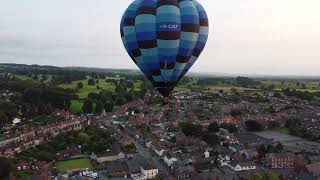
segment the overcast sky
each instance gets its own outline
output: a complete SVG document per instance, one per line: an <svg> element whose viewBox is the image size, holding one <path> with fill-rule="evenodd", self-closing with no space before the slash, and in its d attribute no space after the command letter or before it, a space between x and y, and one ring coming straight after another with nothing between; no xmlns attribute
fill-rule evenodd
<svg viewBox="0 0 320 180"><path fill-rule="evenodd" d="M206 9L210 19L210 36L205 50L192 69L193 72L202 72L243 74L294 75L320 75L320 0L199 0ZM122 45L119 30L119 23L123 12L133 0L0 0L0 64L4 62L64 66L83 66L107 68L136 68L134 63L128 57Z"/></svg>

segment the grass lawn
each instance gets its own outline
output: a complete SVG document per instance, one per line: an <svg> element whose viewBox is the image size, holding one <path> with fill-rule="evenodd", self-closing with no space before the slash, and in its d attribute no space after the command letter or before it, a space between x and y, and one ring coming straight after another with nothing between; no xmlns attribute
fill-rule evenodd
<svg viewBox="0 0 320 180"><path fill-rule="evenodd" d="M289 129L285 127L279 127L272 129L274 130L281 133L285 134L289 134Z"/></svg>
<svg viewBox="0 0 320 180"><path fill-rule="evenodd" d="M60 84L59 87L66 89L74 89L76 88L78 83L81 82L83 83L83 88L78 91L77 94L79 97L79 98L83 99L87 97L89 93L98 93L102 90L106 90L114 92L115 91L115 87L114 85L110 83L105 81L105 79L100 79L98 84L97 84L94 86L92 86L88 85L88 79L84 80L74 81L72 83L66 84ZM136 90L140 90L142 81L136 81L134 84ZM97 86L101 87L99 88L101 89L97 89Z"/></svg>
<svg viewBox="0 0 320 180"><path fill-rule="evenodd" d="M94 93L98 93L102 90L106 90L113 91L115 90L115 88L112 84L107 82L103 79L100 79L98 83L94 86L92 86L88 85L88 80L84 80L74 81L72 83L68 84L62 84L58 86L61 87L65 89L74 89L76 88L78 83L81 82L83 83L83 88L79 90L80 91L76 94L80 97L78 98L85 98L87 97L89 93L93 92ZM99 88L101 89L97 89L97 86L101 87Z"/></svg>
<svg viewBox="0 0 320 180"><path fill-rule="evenodd" d="M82 158L84 159L78 159L63 161L59 161L55 163L55 165L58 171L61 172L67 172L65 171L81 168L87 168L92 169L93 167L91 161L88 159Z"/></svg>
<svg viewBox="0 0 320 180"><path fill-rule="evenodd" d="M134 83L135 90L140 91L141 90L141 86L142 82L139 80L135 82Z"/></svg>
<svg viewBox="0 0 320 180"><path fill-rule="evenodd" d="M81 113L82 111L83 101L81 100L71 100L70 111L74 113Z"/></svg>
<svg viewBox="0 0 320 180"><path fill-rule="evenodd" d="M34 81L32 78L25 75L15 75L16 78L20 80L25 80Z"/></svg>

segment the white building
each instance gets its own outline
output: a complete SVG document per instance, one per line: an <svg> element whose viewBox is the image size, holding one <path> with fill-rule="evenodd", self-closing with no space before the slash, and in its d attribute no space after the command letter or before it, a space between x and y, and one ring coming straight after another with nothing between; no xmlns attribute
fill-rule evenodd
<svg viewBox="0 0 320 180"><path fill-rule="evenodd" d="M21 119L17 118L14 118L13 123L12 121L13 125L15 125L21 122Z"/></svg>
<svg viewBox="0 0 320 180"><path fill-rule="evenodd" d="M159 172L157 168L155 167L150 163L144 163L146 164L142 164L144 165L140 167L141 169L141 171L144 175L146 180L147 179L151 179L155 178L158 174Z"/></svg>
<svg viewBox="0 0 320 180"><path fill-rule="evenodd" d="M207 150L204 154L205 158L209 158L210 156L210 154Z"/></svg>
<svg viewBox="0 0 320 180"><path fill-rule="evenodd" d="M166 155L162 158L168 167L171 167L174 162L178 161L176 158L168 156L167 158L167 155Z"/></svg>
<svg viewBox="0 0 320 180"><path fill-rule="evenodd" d="M222 167L230 165L229 164L231 159L227 154L224 158L221 154L220 156L219 154L218 159L219 160Z"/></svg>
<svg viewBox="0 0 320 180"><path fill-rule="evenodd" d="M256 167L253 163L249 162L232 162L234 163L229 163L228 165L230 168L231 169L234 171L238 172L243 171L255 170L256 168Z"/></svg>

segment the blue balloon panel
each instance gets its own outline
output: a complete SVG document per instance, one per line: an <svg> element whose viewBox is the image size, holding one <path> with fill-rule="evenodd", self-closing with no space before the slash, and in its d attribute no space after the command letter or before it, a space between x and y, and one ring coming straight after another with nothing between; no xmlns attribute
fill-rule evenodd
<svg viewBox="0 0 320 180"><path fill-rule="evenodd" d="M164 97L168 97L171 92L179 81L188 71L197 60L204 48L208 38L209 29L208 24L208 17L203 7L195 0L135 0L127 9L123 15L120 27L122 40L125 48L131 58L145 75L153 84L155 87Z"/></svg>

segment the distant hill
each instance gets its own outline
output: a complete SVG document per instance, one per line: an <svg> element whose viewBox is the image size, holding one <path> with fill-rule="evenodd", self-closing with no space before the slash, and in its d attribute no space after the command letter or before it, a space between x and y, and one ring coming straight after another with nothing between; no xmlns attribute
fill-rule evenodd
<svg viewBox="0 0 320 180"><path fill-rule="evenodd" d="M139 70L133 69L117 69L107 68L85 67L76 67L78 66L70 67L60 67L44 65L45 66L37 65L16 64L8 63L0 63L0 72L6 72L7 69L15 70L21 69L25 70L29 69L30 70L42 70L40 71L48 70L52 70L54 71L59 70L63 70L82 71L87 72L108 73L131 74L142 74ZM284 75L270 75L248 74L230 74L226 73L204 72L201 73L197 72L191 72L187 74L187 76L200 77L209 77L213 78L215 77L228 78L241 76L253 78L258 79L281 80L288 80L286 79L295 80L319 80L320 76L306 76Z"/></svg>

